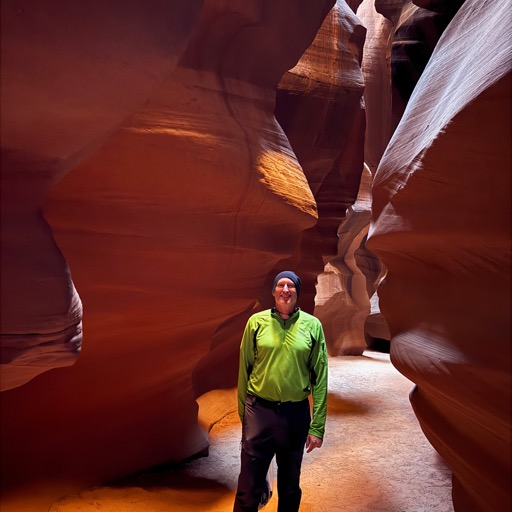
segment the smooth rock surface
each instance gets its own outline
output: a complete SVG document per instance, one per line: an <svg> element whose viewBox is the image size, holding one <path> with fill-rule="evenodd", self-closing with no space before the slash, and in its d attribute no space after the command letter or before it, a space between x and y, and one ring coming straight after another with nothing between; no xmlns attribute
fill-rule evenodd
<svg viewBox="0 0 512 512"><path fill-rule="evenodd" d="M260 294L270 297L270 288L262 286L277 264L294 252L302 233L317 223L317 205L305 176L274 114L276 83L309 46L334 2L288 2L272 4L264 2L233 4L205 1L175 68L144 99L146 105L135 113L96 151L71 169L47 194L43 209L56 241L71 269L84 309L84 341L82 353L75 366L48 371L24 385L2 393L2 473L5 486L52 478L95 483L166 462L183 460L206 449L209 441L197 421L197 397L210 390L235 385L240 333Z"/></svg>
<svg viewBox="0 0 512 512"><path fill-rule="evenodd" d="M379 289L380 307L391 331L391 353L393 365L419 385L410 398L424 433L453 470L453 494L455 509L459 511L501 511L510 509L511 449L511 279L511 153L511 75L512 49L509 31L510 7L508 1L482 2L467 0L443 34L410 100L406 111L380 163L373 185L373 219L368 245L383 261L389 272Z"/></svg>
<svg viewBox="0 0 512 512"><path fill-rule="evenodd" d="M70 270L41 211L42 204L50 187L76 164L95 151L130 114L142 107L175 66L189 38L201 1L195 0L186 2L157 0L149 10L138 1L84 2L30 0L22 2L3 2L1 8L2 82L1 107L1 272L1 390L7 390L21 385L47 370L72 365L78 358L82 341L82 305L72 280Z"/></svg>
<svg viewBox="0 0 512 512"><path fill-rule="evenodd" d="M370 313L370 299L374 293L380 280L382 269L380 262L365 246L371 215L371 196L372 174L366 165L363 172L357 201L347 211L347 215L338 228L338 256L331 259L318 279L317 292L315 300L315 313L322 322L326 336L329 341L329 354L334 355L362 355L367 345L365 334L365 322Z"/></svg>
<svg viewBox="0 0 512 512"><path fill-rule="evenodd" d="M510 508L511 359L510 67L509 5L503 0L467 2L447 27L448 6L461 3L442 0L377 0L374 7L368 1L181 2L179 12L166 0L148 10L138 2L42 2L2 3L2 337L1 402L2 486L16 497L24 496L30 483L39 483L50 496L54 484L77 489L207 451L206 429L231 406L218 391L235 384L240 333L251 311L271 304L270 287L276 271L292 266L304 279L300 306L313 312L315 281L331 353L361 353L366 334L392 339L392 363L417 386L411 400L424 434L453 470L453 495L456 512L504 511ZM389 512L410 506L393 500L402 489L382 493L370 485L356 455L347 480L334 487L359 496ZM349 444L380 460L381 440L356 426ZM370 298L383 268L370 252L374 250L389 271L379 291L382 314L371 324ZM334 398L330 419L345 434L337 406L357 415L362 409ZM370 174L374 175L371 236L367 248L364 242L368 228ZM400 473L409 495L419 484L409 471ZM348 459L343 449L333 454L341 469ZM318 490L328 496L333 487L327 479ZM427 51L418 61L408 48ZM379 473L392 486L385 463ZM399 422L386 423L383 432L390 433ZM97 493L83 495L96 507ZM394 443L391 453L404 462Z"/></svg>
<svg viewBox="0 0 512 512"><path fill-rule="evenodd" d="M338 241L338 225L346 218L348 208L356 201L363 168L365 114L363 98L364 85L361 64L366 31L351 9L342 1L338 1L325 20L315 39L295 67L285 74L278 87L276 102L276 116L287 136L307 179L318 206L318 223L303 233L299 249L288 265L296 269L304 282L304 292L301 296L301 307L313 309L323 323L329 350L332 354L360 354L365 345L361 345L362 329L352 339L345 335L347 330L356 331L352 328L339 323L339 312L347 305L334 296L330 308L319 308L315 291L327 300L334 288L351 296L352 291L345 289L346 283L344 278L329 272L334 281L330 282L323 277L324 267L335 258L342 258ZM359 317L366 314L370 303L365 303L354 309ZM356 234L348 233L345 242L348 246ZM342 336L345 341L343 347L339 340Z"/></svg>

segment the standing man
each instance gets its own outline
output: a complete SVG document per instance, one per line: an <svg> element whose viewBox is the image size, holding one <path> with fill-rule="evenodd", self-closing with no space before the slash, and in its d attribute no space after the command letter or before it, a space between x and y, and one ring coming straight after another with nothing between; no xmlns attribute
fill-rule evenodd
<svg viewBox="0 0 512 512"><path fill-rule="evenodd" d="M233 512L257 512L260 499L266 484L266 476L272 457L276 455L277 469L278 512L298 512L302 493L299 483L304 447L308 453L322 446L326 418L327 398L327 355L323 329L319 320L296 306L301 287L301 280L294 272L285 271L278 274L274 281L272 292L276 307L252 315L248 321L241 341L238 386L238 410L242 425L241 469ZM311 393L313 399L312 420L308 397Z"/></svg>

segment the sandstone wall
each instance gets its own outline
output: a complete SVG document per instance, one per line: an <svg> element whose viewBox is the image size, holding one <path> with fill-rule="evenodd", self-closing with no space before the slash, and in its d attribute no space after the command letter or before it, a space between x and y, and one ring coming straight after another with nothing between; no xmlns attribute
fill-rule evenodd
<svg viewBox="0 0 512 512"><path fill-rule="evenodd" d="M460 6L461 1L413 2L409 0L365 0L357 5L357 15L367 31L362 58L362 70L364 78L364 102L366 114L366 128L364 136L364 160L370 171L370 176L374 174L387 145L404 111L411 94L425 67L440 36ZM326 324L336 326L329 335L334 340L331 353L360 355L374 339L390 335L385 320L379 312L377 297L372 299L380 277L385 271L379 259L366 248L364 239L369 223L369 217L366 225L359 214L357 228L353 221L354 217L350 213L346 219L342 218L338 231L339 240L337 256L330 260L326 258L327 266L318 286L319 300L317 311ZM322 314L327 299L330 303L328 316ZM330 291L322 289L324 285L337 293L329 300ZM359 288L352 284L362 278Z"/></svg>
<svg viewBox="0 0 512 512"><path fill-rule="evenodd" d="M304 291L301 295L301 307L314 311L323 323L330 354L340 354L340 331L347 331L338 314L335 321L328 308L318 306L314 293L329 294L329 290L322 288L325 281L321 279L315 289L316 278L323 272L325 264L335 258L339 251L337 231L341 220L345 218L347 210L356 200L363 167L365 112L362 97L364 88L361 64L366 31L358 19L344 1L339 1L329 13L312 44L294 68L285 74L278 87L276 102L276 117L286 134L303 169L318 206L318 221L314 227L304 232L298 249L286 265L296 269L304 282ZM344 306L338 303L336 307L340 309Z"/></svg>
<svg viewBox="0 0 512 512"><path fill-rule="evenodd" d="M116 89L131 96L132 76L119 71L115 61L153 80L135 96L139 103L124 102L117 122L134 112L113 134L114 122L98 125L70 116L69 125L50 117L42 128L64 132L78 150L60 169L63 178L52 188L57 175L53 173L30 207L38 213L44 197L44 215L69 266L83 305L84 342L80 357L74 366L45 372L24 385L2 393L2 473L5 486L53 476L97 482L165 462L181 460L207 448L206 434L198 428L196 397L213 388L235 384L240 332L272 270L295 250L302 233L318 221L317 205L303 171L274 115L276 85L283 74L295 65L312 40L334 2L204 2L190 29L185 18L170 56L156 52L147 57L156 69L165 60L166 72L138 67L138 61L129 61L130 48L123 48L108 62L90 57L91 69L97 64L95 80L109 79L109 64L117 81L98 105L88 101L95 91L89 92L78 113L95 120ZM39 35L61 45L67 36L59 31L70 12L54 13L42 2L40 10L57 30ZM77 94L66 80L71 99L62 98L63 105L47 105L50 112L74 111ZM37 160L37 145L30 146L30 133L21 126L19 139L24 141L23 151L29 160ZM29 187L30 169L18 164L19 190ZM86 151L81 137L84 122L97 151ZM29 96L46 95L51 87L35 83ZM26 272L31 279L37 278L30 266L15 267L10 272ZM64 63L52 60L53 45L43 56L59 70ZM52 305L39 295L34 302L34 309ZM92 77L79 67L75 71L87 85ZM66 54L69 61L80 56L71 43ZM77 45L87 46L86 34L76 33ZM158 27L167 25L161 13L155 12ZM63 159L60 145L48 158ZM15 313L24 306L23 297L18 297ZM7 12L9 22L18 14ZM16 282L5 293L16 291ZM15 122L6 117L6 127ZM148 12L148 28L153 22ZM15 43L6 37L7 46Z"/></svg>
<svg viewBox="0 0 512 512"><path fill-rule="evenodd" d="M321 319L329 340L329 352L333 355L362 355L367 346L365 334L365 325L370 312L370 299L374 293L380 280L382 269L381 261L365 247L371 216L371 196L372 174L366 165L363 171L357 201L347 209L346 217L341 223L338 229L337 255L329 260L318 280L315 313Z"/></svg>
<svg viewBox="0 0 512 512"><path fill-rule="evenodd" d="M411 401L425 434L453 470L453 496L456 511L501 511L510 509L511 324L510 241L511 225L510 195L511 165L510 145L511 135L511 42L509 32L510 7L507 1L483 2L467 0L440 39L380 163L373 186L372 219L368 247L381 258L388 270L385 280L379 289L380 306L391 330L391 351L393 364L417 385L411 395Z"/></svg>
<svg viewBox="0 0 512 512"><path fill-rule="evenodd" d="M408 101L441 35L457 11L464 0L363 0L357 10L357 16L368 30L365 44L362 64L365 86L365 100L367 115L367 125L365 137L365 162L374 173L393 133L402 116Z"/></svg>
<svg viewBox="0 0 512 512"><path fill-rule="evenodd" d="M187 42L201 2L156 1L150 10L135 0L106 2L94 0L77 4L64 1L33 0L24 2L3 2L1 8L2 81L1 108L1 301L1 390L13 388L52 368L71 365L77 360L82 340L82 304L73 284L68 263L53 239L52 232L41 213L41 204L49 188L72 167L100 146L128 115L142 107L157 87L175 66Z"/></svg>
<svg viewBox="0 0 512 512"><path fill-rule="evenodd" d="M323 319L331 353L360 353L364 348L364 323L381 269L376 253L389 271L378 293L392 339L392 362L417 385L410 398L425 434L454 471L454 502L457 511L504 510L510 507L510 136L510 39L507 35L507 2L468 0L448 26L460 2L395 0L319 2L157 2L149 12L138 2L76 4L39 1L15 8L13 3L2 3L2 379L2 484L8 486L56 476L93 483L192 455L207 449L207 438L197 424L197 398L211 390L234 386L241 329L252 310L271 304L270 288L275 272L293 266L305 280L301 306L312 312L315 282L318 275L316 314ZM372 193L373 222L367 247L371 179L378 167ZM379 323L374 332L387 334Z"/></svg>
<svg viewBox="0 0 512 512"><path fill-rule="evenodd" d="M361 106L367 116L363 127L343 114L344 128L333 129L333 133L341 133L345 130L354 132L353 140L348 141L348 147L359 148L358 144L364 140L364 161L368 167L367 181L358 193L368 195L372 177L416 83L439 37L456 8L452 2L452 8L439 11L427 4L422 9L409 0L379 1L368 0L358 3L356 13L365 28L364 48L360 54L358 73L361 67L364 78L364 102ZM372 317L368 319L371 309L371 300L384 269L379 259L366 248L365 244L369 223L369 203L366 216L357 208L357 213L349 209L354 200L353 194L350 201L339 204L346 214L331 217L332 223L338 222L336 229L339 240L336 250L324 251L325 272L318 280L316 312L326 326L331 354L349 354L360 355L376 335L389 336L385 321L378 311L378 300L374 300L374 309ZM331 193L329 205L335 204L333 197L340 198L344 195L331 184L329 188ZM350 80L351 72L344 72L345 80ZM331 232L324 230L325 235L334 233L334 227L330 225ZM342 161L339 166L346 168L348 162ZM336 240L325 237L332 246ZM356 164L363 165L360 159Z"/></svg>

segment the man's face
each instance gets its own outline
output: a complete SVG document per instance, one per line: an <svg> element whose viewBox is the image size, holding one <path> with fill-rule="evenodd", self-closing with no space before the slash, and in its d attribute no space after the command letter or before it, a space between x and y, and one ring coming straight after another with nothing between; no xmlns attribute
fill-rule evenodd
<svg viewBox="0 0 512 512"><path fill-rule="evenodd" d="M273 295L275 299L276 306L280 305L285 306L288 308L294 308L297 301L297 291L294 283L291 279L284 277L279 280L274 290Z"/></svg>

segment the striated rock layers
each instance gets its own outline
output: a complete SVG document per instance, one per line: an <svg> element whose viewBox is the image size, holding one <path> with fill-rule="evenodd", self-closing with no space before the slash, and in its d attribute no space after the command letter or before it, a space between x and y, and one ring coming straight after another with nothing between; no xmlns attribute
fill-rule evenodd
<svg viewBox="0 0 512 512"><path fill-rule="evenodd" d="M21 385L48 369L73 364L78 357L82 339L82 304L71 279L69 268L41 212L41 204L48 189L74 165L96 149L130 114L140 108L175 65L187 41L200 4L197 0L187 2L159 0L149 10L136 0L105 2L94 0L77 4L64 1L29 0L22 3L4 1L1 6L2 84L1 105L1 351L1 390Z"/></svg>
<svg viewBox="0 0 512 512"><path fill-rule="evenodd" d="M357 14L367 31L362 61L365 88L364 97L366 112L366 130L364 136L364 159L369 168L369 181L364 185L370 189L372 175L375 171L394 130L403 113L408 100L441 34L459 7L461 2L421 2L421 6L409 0L376 1L366 0L358 4ZM342 220L338 232L339 240L337 257L329 263L322 281L331 291L318 287L318 312L325 324L334 326L330 333L334 341L331 353L360 355L369 343L375 340L389 339L389 332L384 319L379 313L377 297L373 296L380 277L384 271L380 260L366 248L365 244L369 223L369 204L367 215L363 215L359 208L355 211L350 210L346 220Z"/></svg>
<svg viewBox="0 0 512 512"><path fill-rule="evenodd" d="M453 500L457 512L510 510L511 446L511 280L511 153L511 74L512 49L509 31L510 7L506 0L487 1L467 0L443 34L411 97L405 113L380 163L373 186L373 220L368 245L383 261L389 272L379 290L380 306L391 330L391 354L394 365L417 385L411 395L412 404L425 434L453 470Z"/></svg>
<svg viewBox="0 0 512 512"><path fill-rule="evenodd" d="M6 485L37 478L58 476L95 482L165 462L181 460L206 448L208 441L197 425L197 396L215 388L235 385L240 332L266 281L278 264L295 252L303 231L314 227L318 217L316 201L286 136L274 117L275 93L278 81L310 45L334 1L230 2L204 1L190 40L175 70L151 93L145 92L146 105L128 118L100 149L72 169L49 192L43 208L58 245L69 264L84 307L84 344L79 360L73 367L49 371L24 385L2 393L2 474ZM117 88L124 94L132 77L121 75ZM64 132L72 138L73 129L67 126Z"/></svg>
<svg viewBox="0 0 512 512"><path fill-rule="evenodd" d="M365 166L362 177L358 196L356 202L348 208L346 217L340 225L338 232L338 255L328 262L323 273L319 278L315 312L322 321L325 332L329 333L330 353L337 355L361 355L367 347L367 341L365 337L365 325L370 312L370 299L374 293L380 280L382 266L374 254L367 250L365 245L371 217L371 201L370 190L372 182L372 176L369 168Z"/></svg>
<svg viewBox="0 0 512 512"><path fill-rule="evenodd" d="M367 115L367 127L365 137L365 162L374 173L393 133L402 116L408 101L442 33L464 0L364 0L358 8L357 15L368 31L364 49L362 67L365 85L365 100Z"/></svg>
<svg viewBox="0 0 512 512"><path fill-rule="evenodd" d="M337 256L337 229L347 210L356 201L363 165L365 114L363 100L363 80L361 69L362 52L366 31L354 14L343 1L339 1L326 18L314 41L294 68L285 75L279 84L276 102L276 117L283 128L303 169L318 206L318 223L302 235L300 246L288 265L298 270L304 282L304 292L301 296L301 307L313 309L316 277L322 273L325 264ZM340 354L339 331L344 329L337 314L335 322L328 307L315 307L315 313L323 322L329 351L333 354ZM322 290L324 280L320 279L317 286L317 293L324 296L329 290Z"/></svg>

